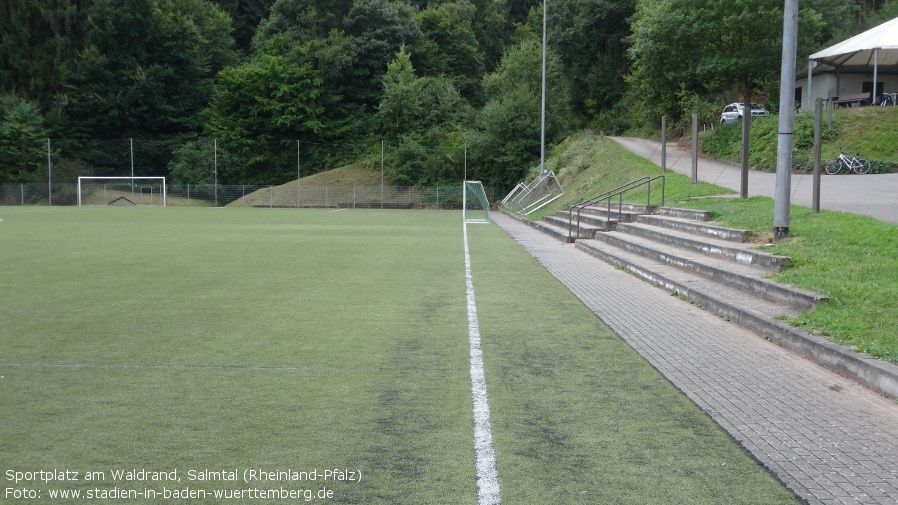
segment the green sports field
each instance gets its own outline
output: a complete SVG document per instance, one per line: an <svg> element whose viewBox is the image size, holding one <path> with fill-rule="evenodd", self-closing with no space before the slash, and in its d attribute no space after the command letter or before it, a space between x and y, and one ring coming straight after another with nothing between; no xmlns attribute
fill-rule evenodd
<svg viewBox="0 0 898 505"><path fill-rule="evenodd" d="M90 497L129 503L257 503L476 504L469 337L461 212L355 210L0 207L0 468L4 503L83 503ZM495 225L469 225L468 237L502 503L512 504L657 504L798 503L794 497Z"/></svg>

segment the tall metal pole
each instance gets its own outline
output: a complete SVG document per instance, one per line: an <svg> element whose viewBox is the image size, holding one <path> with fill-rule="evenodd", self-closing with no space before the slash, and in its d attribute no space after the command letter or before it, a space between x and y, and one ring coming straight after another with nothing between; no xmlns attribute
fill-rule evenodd
<svg viewBox="0 0 898 505"><path fill-rule="evenodd" d="M384 200L384 141L382 138L381 145L381 209L385 205L383 204Z"/></svg>
<svg viewBox="0 0 898 505"><path fill-rule="evenodd" d="M48 175L48 201L50 206L52 206L52 170L51 147L51 142L50 138L47 138L47 153Z"/></svg>
<svg viewBox="0 0 898 505"><path fill-rule="evenodd" d="M301 207L301 194L300 190L301 186L300 178L301 180L300 149L300 141L298 140L296 141L297 149L297 208Z"/></svg>
<svg viewBox="0 0 898 505"><path fill-rule="evenodd" d="M131 176L131 180L130 182L131 186L132 200L134 200L134 159L133 142L133 138L130 138L130 154Z"/></svg>
<svg viewBox="0 0 898 505"><path fill-rule="evenodd" d="M751 93L749 89L748 96L743 97L742 143L742 153L740 179L740 199L748 199L749 158L749 153L751 113Z"/></svg>
<svg viewBox="0 0 898 505"><path fill-rule="evenodd" d="M782 240L788 236L790 220L790 200L793 136L795 92L795 77L797 50L798 0L785 0L781 76L779 128L777 158L774 217L774 240Z"/></svg>
<svg viewBox="0 0 898 505"><path fill-rule="evenodd" d="M215 138L213 147L214 151L214 187L215 203L215 207L218 207L217 178L217 138Z"/></svg>
<svg viewBox="0 0 898 505"><path fill-rule="evenodd" d="M542 54L542 75L541 98L541 150L540 161L541 173L546 173L545 162L545 141L546 101L546 76L547 44L546 28L547 24L547 0L543 0Z"/></svg>

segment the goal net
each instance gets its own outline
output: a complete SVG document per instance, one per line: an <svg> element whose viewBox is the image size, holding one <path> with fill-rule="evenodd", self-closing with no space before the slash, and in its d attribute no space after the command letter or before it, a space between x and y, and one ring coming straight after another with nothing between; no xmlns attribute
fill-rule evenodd
<svg viewBox="0 0 898 505"><path fill-rule="evenodd" d="M165 177L112 177L78 176L77 199L79 206L105 205L112 206L166 206L167 194Z"/></svg>
<svg viewBox="0 0 898 505"><path fill-rule="evenodd" d="M518 184L503 200L503 205L517 213L523 215L527 215L536 211L557 199L563 195L564 191L554 172L550 171L542 173L529 184Z"/></svg>
<svg viewBox="0 0 898 505"><path fill-rule="evenodd" d="M490 223L489 210L489 203L483 186L480 181L464 181L463 186L463 218L465 223Z"/></svg>

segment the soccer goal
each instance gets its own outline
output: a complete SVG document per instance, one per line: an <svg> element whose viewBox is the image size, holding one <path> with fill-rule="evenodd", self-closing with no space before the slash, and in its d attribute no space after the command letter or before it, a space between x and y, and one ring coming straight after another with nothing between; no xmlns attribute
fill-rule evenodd
<svg viewBox="0 0 898 505"><path fill-rule="evenodd" d="M489 213L490 209L489 202L482 184L480 181L464 181L463 186L463 218L465 223L490 223L490 218Z"/></svg>
<svg viewBox="0 0 898 505"><path fill-rule="evenodd" d="M116 206L166 206L167 200L166 182L165 177L118 177L78 176L77 199L79 206L101 205Z"/></svg>
<svg viewBox="0 0 898 505"><path fill-rule="evenodd" d="M564 195L564 190L553 171L542 173L529 184L518 184L503 200L503 205L517 213L523 215L527 215L536 211Z"/></svg>

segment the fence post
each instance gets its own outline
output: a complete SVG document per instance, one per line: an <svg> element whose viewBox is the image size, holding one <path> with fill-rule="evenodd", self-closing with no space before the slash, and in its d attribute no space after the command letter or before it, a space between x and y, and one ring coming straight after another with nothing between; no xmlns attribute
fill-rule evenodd
<svg viewBox="0 0 898 505"><path fill-rule="evenodd" d="M691 184L697 184L698 180L697 171L698 173L698 130L697 126L698 120L698 114L692 114L692 171Z"/></svg>
<svg viewBox="0 0 898 505"><path fill-rule="evenodd" d="M666 136L667 122L667 117L662 115L661 122L661 162L662 174L666 173L666 146L667 140Z"/></svg>
<svg viewBox="0 0 898 505"><path fill-rule="evenodd" d="M20 183L20 205L23 206L24 206L24 183Z"/></svg>

